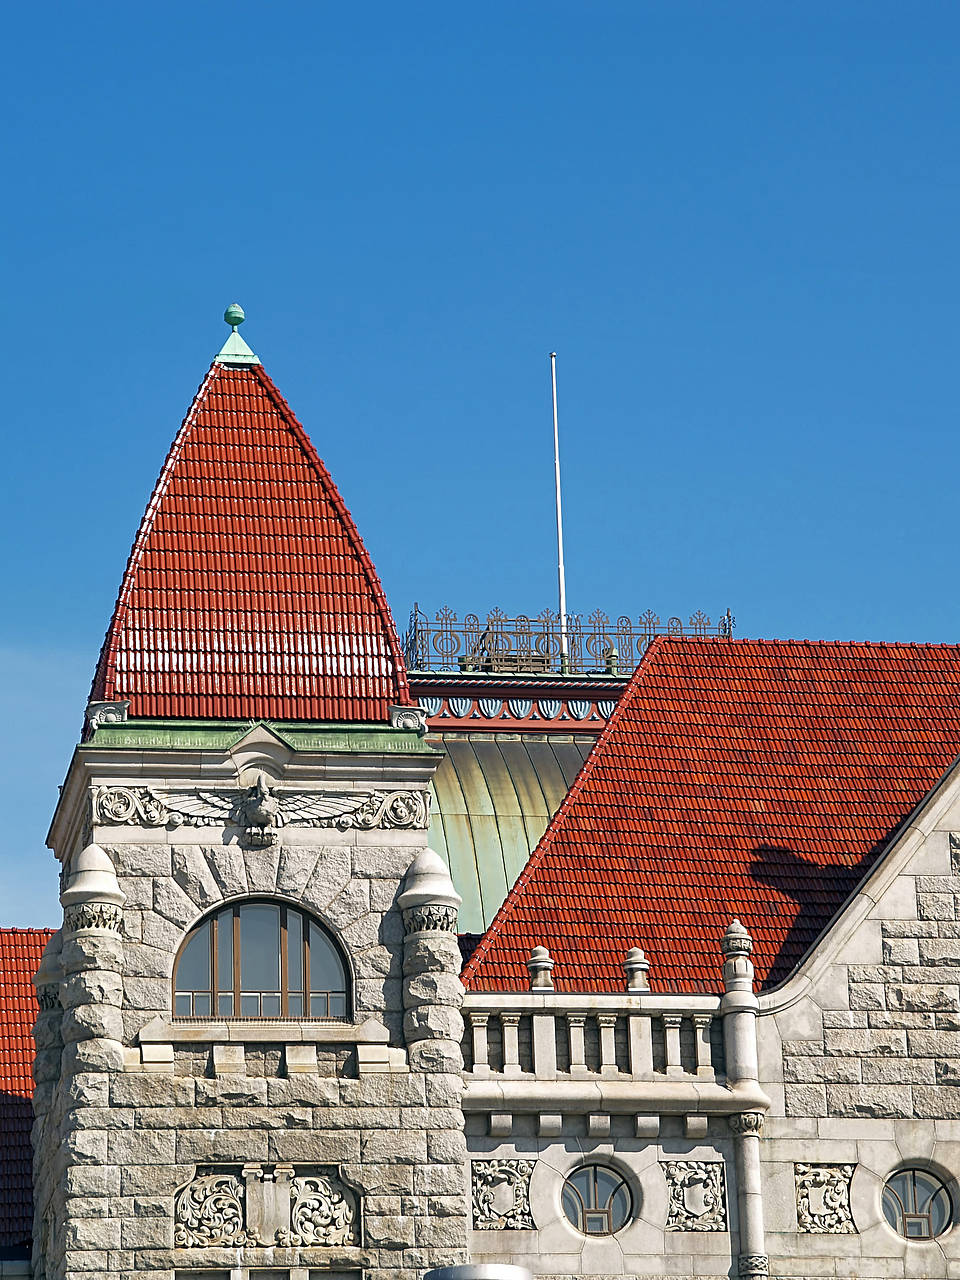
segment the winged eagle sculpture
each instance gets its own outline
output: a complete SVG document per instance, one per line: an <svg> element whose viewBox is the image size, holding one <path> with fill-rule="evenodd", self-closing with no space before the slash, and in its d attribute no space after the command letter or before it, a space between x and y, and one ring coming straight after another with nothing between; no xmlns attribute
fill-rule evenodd
<svg viewBox="0 0 960 1280"><path fill-rule="evenodd" d="M379 826L409 828L427 826L427 797L421 792L317 792L289 791L271 786L261 772L253 785L238 792L200 789L190 791L159 793L150 788L102 787L94 797L95 820L108 824L177 825L196 826L233 825L241 829L243 842L255 847L264 847L277 843L280 829L287 825L369 829Z"/></svg>

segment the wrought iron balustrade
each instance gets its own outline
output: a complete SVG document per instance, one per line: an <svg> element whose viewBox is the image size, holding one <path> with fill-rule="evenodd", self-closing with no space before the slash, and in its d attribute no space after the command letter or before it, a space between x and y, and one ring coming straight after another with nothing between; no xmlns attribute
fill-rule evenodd
<svg viewBox="0 0 960 1280"><path fill-rule="evenodd" d="M729 609L716 622L699 610L686 621L676 615L664 621L651 610L634 619L624 615L613 621L599 609L585 619L582 614L568 614L566 621L566 657L563 650L559 613L546 609L534 617L519 615L511 618L496 608L484 618L469 612L461 621L452 609L443 606L431 621L426 612L415 603L403 643L406 663L409 670L425 672L456 671L467 673L549 675L563 674L625 676L631 673L655 635L732 637L735 621Z"/></svg>

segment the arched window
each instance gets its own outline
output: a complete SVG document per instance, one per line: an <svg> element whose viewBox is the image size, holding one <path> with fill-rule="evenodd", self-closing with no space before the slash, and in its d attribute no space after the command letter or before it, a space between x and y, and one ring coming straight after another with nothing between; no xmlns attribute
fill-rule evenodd
<svg viewBox="0 0 960 1280"><path fill-rule="evenodd" d="M181 948L174 970L174 1015L179 1017L342 1018L348 1017L348 981L345 965L332 941L320 925L307 914L285 904L266 901L247 901L226 907L206 919L190 933Z"/></svg>

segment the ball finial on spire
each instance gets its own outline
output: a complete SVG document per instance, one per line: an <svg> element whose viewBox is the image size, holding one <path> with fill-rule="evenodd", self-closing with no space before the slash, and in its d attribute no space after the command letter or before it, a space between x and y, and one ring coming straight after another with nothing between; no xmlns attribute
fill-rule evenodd
<svg viewBox="0 0 960 1280"><path fill-rule="evenodd" d="M244 322L245 317L244 312L240 304L235 302L229 305L224 312L224 319L235 331L238 326Z"/></svg>

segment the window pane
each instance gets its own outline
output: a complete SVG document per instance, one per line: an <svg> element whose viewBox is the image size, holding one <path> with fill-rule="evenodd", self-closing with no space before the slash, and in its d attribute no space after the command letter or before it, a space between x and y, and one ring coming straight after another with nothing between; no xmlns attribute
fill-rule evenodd
<svg viewBox="0 0 960 1280"><path fill-rule="evenodd" d="M211 1013L211 996L209 992L196 992L193 998L193 1010L194 1016L201 1017L209 1017Z"/></svg>
<svg viewBox="0 0 960 1280"><path fill-rule="evenodd" d="M303 996L299 994L291 994L289 997L289 1015L292 1017L303 1017Z"/></svg>
<svg viewBox="0 0 960 1280"><path fill-rule="evenodd" d="M265 1017L279 1017L281 1012L281 1003L279 994L264 994L261 998L261 1015Z"/></svg>
<svg viewBox="0 0 960 1280"><path fill-rule="evenodd" d="M297 911L287 910L288 976L288 985L290 992L303 990L303 933L302 918Z"/></svg>
<svg viewBox="0 0 960 1280"><path fill-rule="evenodd" d="M241 987L247 991L279 990L280 982L279 943L279 907L265 904L240 907L240 941Z"/></svg>
<svg viewBox="0 0 960 1280"><path fill-rule="evenodd" d="M934 1236L942 1234L948 1225L950 1214L950 1202L948 1194L945 1189L941 1188L929 1205L928 1211L931 1215L932 1231Z"/></svg>
<svg viewBox="0 0 960 1280"><path fill-rule="evenodd" d="M325 1017L329 1016L328 1005L328 1000L326 994L312 994L310 1000L310 1013L312 1017Z"/></svg>
<svg viewBox="0 0 960 1280"><path fill-rule="evenodd" d="M605 1207L622 1180L608 1169L602 1168L596 1168L597 1198L597 1207Z"/></svg>
<svg viewBox="0 0 960 1280"><path fill-rule="evenodd" d="M177 966L176 987L177 991L209 990L211 985L210 978L210 923L206 922L188 941L181 955Z"/></svg>
<svg viewBox="0 0 960 1280"><path fill-rule="evenodd" d="M221 993L218 997L218 1011L219 1015L228 1017L233 1015L234 1007L234 998L232 994L225 994Z"/></svg>
<svg viewBox="0 0 960 1280"><path fill-rule="evenodd" d="M222 992L232 992L234 988L233 971L233 908L219 912L217 919L217 981L218 989Z"/></svg>
<svg viewBox="0 0 960 1280"><path fill-rule="evenodd" d="M240 1010L241 1016L250 1017L254 1017L259 1016L259 1008L260 1000L259 995L241 993L240 1006Z"/></svg>
<svg viewBox="0 0 960 1280"><path fill-rule="evenodd" d="M338 994L334 993L329 996L328 1003L328 1016L342 1018L347 1016L346 1003L346 998L345 994Z"/></svg>
<svg viewBox="0 0 960 1280"><path fill-rule="evenodd" d="M175 1006L174 1011L176 1016L191 1016L191 997L189 993L176 993L175 998Z"/></svg>
<svg viewBox="0 0 960 1280"><path fill-rule="evenodd" d="M311 926L309 931L310 953L310 987L312 991L346 991L346 981L342 963L333 945L319 929Z"/></svg>

